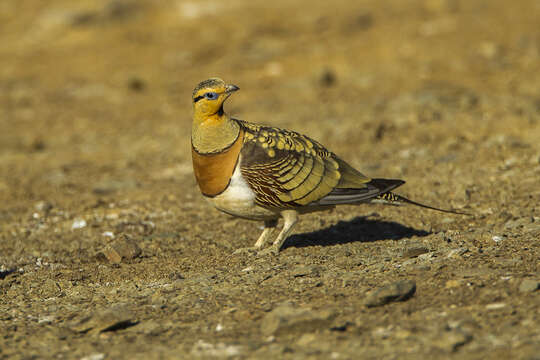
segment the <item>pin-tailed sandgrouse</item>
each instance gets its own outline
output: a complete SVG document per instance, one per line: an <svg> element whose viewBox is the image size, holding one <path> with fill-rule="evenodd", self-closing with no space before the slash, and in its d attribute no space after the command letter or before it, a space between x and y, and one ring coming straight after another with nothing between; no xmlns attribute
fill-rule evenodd
<svg viewBox="0 0 540 360"><path fill-rule="evenodd" d="M403 180L368 178L313 139L293 131L258 125L232 118L224 112L223 105L226 99L239 88L215 77L199 83L193 92L192 156L195 176L202 193L218 209L228 214L247 219L264 221L264 230L254 245L254 249L262 249L270 239L279 218L284 220L283 228L267 251L278 253L297 221L299 214L332 208L336 205L365 203L376 199L388 202L404 202L436 210L454 213L459 212L439 209L414 202L390 191L403 184Z"/></svg>

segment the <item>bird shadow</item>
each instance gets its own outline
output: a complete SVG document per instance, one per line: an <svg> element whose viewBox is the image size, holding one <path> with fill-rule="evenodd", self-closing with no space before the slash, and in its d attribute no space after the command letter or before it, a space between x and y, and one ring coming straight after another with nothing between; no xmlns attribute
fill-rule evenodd
<svg viewBox="0 0 540 360"><path fill-rule="evenodd" d="M385 240L398 240L415 236L423 237L428 236L430 232L416 229L394 222L375 220L369 219L366 217L357 217L348 221L340 221L336 224L323 229L307 233L297 234L290 236L285 243L283 248L294 247L323 246L329 246L354 242L371 242Z"/></svg>

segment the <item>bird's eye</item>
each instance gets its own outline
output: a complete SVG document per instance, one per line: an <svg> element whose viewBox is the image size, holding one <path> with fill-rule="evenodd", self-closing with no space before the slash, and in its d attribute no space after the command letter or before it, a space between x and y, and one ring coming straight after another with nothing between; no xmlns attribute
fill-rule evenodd
<svg viewBox="0 0 540 360"><path fill-rule="evenodd" d="M218 98L218 94L215 92L208 92L204 94L205 98L209 99L210 100L214 100Z"/></svg>

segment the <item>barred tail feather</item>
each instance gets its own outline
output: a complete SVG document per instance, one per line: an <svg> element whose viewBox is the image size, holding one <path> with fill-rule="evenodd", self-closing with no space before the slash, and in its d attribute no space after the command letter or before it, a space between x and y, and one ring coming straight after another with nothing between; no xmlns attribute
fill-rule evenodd
<svg viewBox="0 0 540 360"><path fill-rule="evenodd" d="M335 188L327 195L313 204L318 205L331 205L350 204L354 204L371 201L381 194L387 193L405 183L403 180L387 179L373 179L366 183L360 188Z"/></svg>
<svg viewBox="0 0 540 360"><path fill-rule="evenodd" d="M400 195L388 191L376 197L377 200L388 203L405 203L433 210L441 212L450 213L460 215L464 215L471 216L471 214L454 210L442 209L423 204L410 200Z"/></svg>

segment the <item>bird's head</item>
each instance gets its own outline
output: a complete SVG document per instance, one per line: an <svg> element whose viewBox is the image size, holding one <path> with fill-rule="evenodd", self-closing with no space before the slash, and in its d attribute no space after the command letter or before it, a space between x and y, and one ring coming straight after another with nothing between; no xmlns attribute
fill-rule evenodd
<svg viewBox="0 0 540 360"><path fill-rule="evenodd" d="M201 82L194 88L192 99L195 113L200 116L210 116L216 114L223 113L223 104L225 101L231 94L240 89L235 85L227 84L222 80L218 78L211 78Z"/></svg>

